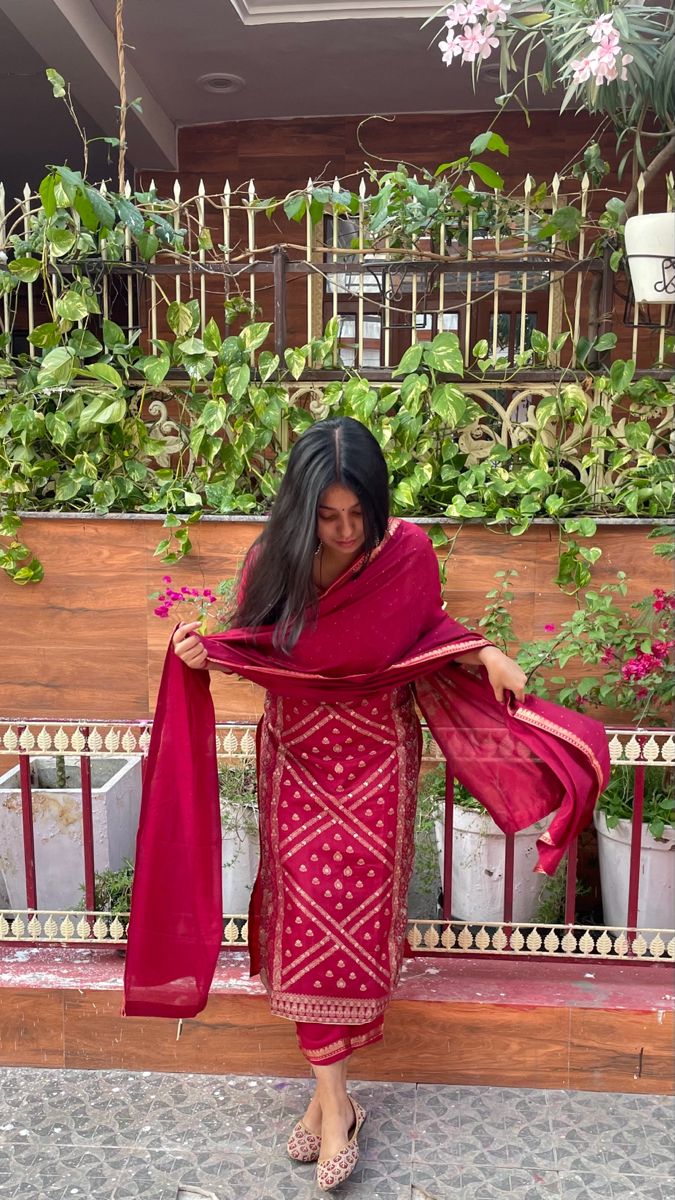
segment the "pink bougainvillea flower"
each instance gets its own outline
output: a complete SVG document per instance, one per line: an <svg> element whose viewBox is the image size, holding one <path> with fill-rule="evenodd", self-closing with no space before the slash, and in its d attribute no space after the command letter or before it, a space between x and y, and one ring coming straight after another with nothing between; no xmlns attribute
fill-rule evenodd
<svg viewBox="0 0 675 1200"><path fill-rule="evenodd" d="M172 580L170 575L166 575L162 577L162 581L165 583L171 583Z"/></svg>
<svg viewBox="0 0 675 1200"><path fill-rule="evenodd" d="M602 655L600 661L603 665L609 665L613 662L615 655L613 649L609 646L604 650Z"/></svg>
<svg viewBox="0 0 675 1200"><path fill-rule="evenodd" d="M555 625L550 623L549 623L544 626L544 628L545 632L549 632L550 633L555 631Z"/></svg>

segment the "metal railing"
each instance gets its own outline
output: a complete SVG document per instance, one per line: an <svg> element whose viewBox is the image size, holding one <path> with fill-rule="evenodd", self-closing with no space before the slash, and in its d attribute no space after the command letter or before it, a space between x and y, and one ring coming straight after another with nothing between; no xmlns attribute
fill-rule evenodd
<svg viewBox="0 0 675 1200"><path fill-rule="evenodd" d="M39 322L52 319L47 310L74 270L88 276L100 299L102 316L114 319L126 332L140 331L155 340L165 326L168 305L174 301L197 300L202 333L211 315L222 319L222 302L237 293L274 323L274 346L281 354L287 345L291 303L293 344L318 337L330 316L341 323L340 348L344 362L366 372L371 369L390 371L408 345L450 328L459 334L466 368L471 365L474 342L486 340L490 354L514 360L527 349L533 326L546 334L550 344L563 331L572 335L565 351L551 355L551 377L557 364L576 365L570 348L583 334L592 338L625 323L627 348L640 367L663 361L670 308L663 304L649 314L650 329L643 314L616 292L608 253L598 257L587 225L570 241L555 233L539 239L534 183L530 175L507 199L514 217L505 233L499 220L483 224L469 207L461 239L447 222L400 251L385 237L369 241L367 217L368 190L364 178L357 184L358 210L350 214L338 203L343 184L336 178L331 187L336 203L323 203L321 220L312 219L312 199L327 186L310 179L297 193L306 198L306 212L299 224L287 219L278 201L271 222L253 179L234 190L226 180L220 194L209 194L201 181L196 195L185 196L177 179L168 197L159 197L153 180L147 189L164 221L186 232L182 252L164 246L147 262L140 259L128 228L119 259L103 243L98 252L70 263L64 256L50 266L48 297L40 281L22 283L12 293L0 291L0 332L27 339ZM27 183L21 197L9 199L0 183L0 262L13 254L11 235L28 236L41 198ZM585 220L605 199L595 198L587 175L580 181L554 176L547 190L546 219L574 201ZM664 180L664 208L672 210L673 175ZM638 181L638 212L643 212L644 184ZM148 353L159 352L150 341Z"/></svg>
<svg viewBox="0 0 675 1200"><path fill-rule="evenodd" d="M101 947L125 944L128 914L95 911L96 865L91 761L124 755L144 761L150 741L151 721L72 721L0 719L0 750L18 759L19 785L15 814L21 816L25 906L0 909L0 943L71 943ZM515 834L504 838L504 898L502 920L453 919L454 784L447 771L444 823L443 907L439 916L409 920L408 941L411 952L508 956L650 961L675 959L675 929L640 929L637 922L641 880L641 850L645 773L648 766L666 769L675 765L675 729L610 729L610 751L613 767L627 766L633 769L633 796L628 893L625 922L619 926L577 924L577 841L568 851L564 918L555 924L514 920L514 894L517 881L514 866ZM79 766L79 812L71 811L59 837L70 836L76 824L81 843L83 908L55 909L40 907L40 880L36 865L31 759L44 755L74 757ZM254 724L222 723L217 726L218 760L230 765L251 764L255 754ZM223 947L241 948L247 944L247 919L244 913L224 914ZM440 753L426 731L427 761L440 761ZM59 855L58 837L51 848Z"/></svg>

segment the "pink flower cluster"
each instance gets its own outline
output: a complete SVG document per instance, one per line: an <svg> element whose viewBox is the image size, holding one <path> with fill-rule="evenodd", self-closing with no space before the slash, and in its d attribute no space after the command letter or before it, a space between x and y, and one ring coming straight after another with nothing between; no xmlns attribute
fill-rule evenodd
<svg viewBox="0 0 675 1200"><path fill-rule="evenodd" d="M663 667L670 651L675 644L675 640L663 642L657 641L652 642L651 652L641 652L622 666L621 671L623 679L627 682L641 680L652 674Z"/></svg>
<svg viewBox="0 0 675 1200"><path fill-rule="evenodd" d="M196 603L205 602L209 604L216 603L216 597L210 589L204 589L192 588L184 586L177 590L171 586L167 586L164 592L157 597L161 604L153 610L155 615L162 618L168 617L170 611L173 606L181 602ZM171 576L165 575L162 581L168 585L172 584Z"/></svg>
<svg viewBox="0 0 675 1200"><path fill-rule="evenodd" d="M495 35L496 25L506 22L511 5L504 0L467 0L466 4L462 2L453 3L446 11L446 25L448 32L445 39L439 43L444 63L449 66L455 57L461 57L461 63L480 61L489 57L493 49L498 48L499 40Z"/></svg>
<svg viewBox="0 0 675 1200"><path fill-rule="evenodd" d="M609 13L598 17L586 30L594 47L582 58L572 60L570 64L573 71L572 82L577 85L591 79L598 85L620 79L625 82L628 78L627 67L633 60L633 56L622 52L619 34Z"/></svg>
<svg viewBox="0 0 675 1200"><path fill-rule="evenodd" d="M660 588L654 588L653 593L655 598L652 605L653 611L658 612L670 611L675 612L675 593L666 593L664 589Z"/></svg>

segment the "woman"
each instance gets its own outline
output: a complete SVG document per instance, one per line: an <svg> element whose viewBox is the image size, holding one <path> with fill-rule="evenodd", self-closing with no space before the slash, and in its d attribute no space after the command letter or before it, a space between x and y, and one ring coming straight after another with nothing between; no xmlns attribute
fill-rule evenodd
<svg viewBox="0 0 675 1200"><path fill-rule="evenodd" d="M264 713L257 735L261 865L252 898L249 925L252 973L260 973L275 1013L296 1021L298 1041L316 1076L316 1093L288 1141L291 1157L316 1164L319 1187L327 1191L348 1177L358 1160L357 1136L366 1114L346 1089L348 1059L353 1050L381 1039L384 1011L399 976L403 949L421 743L416 698L457 775L487 806L504 829L522 828L556 808L558 812L540 843L541 869L553 870L574 833L587 821L608 769L603 728L544 702L524 702L526 677L516 662L444 614L436 556L423 530L407 522L389 519L387 468L378 443L362 424L347 418L316 423L294 445L268 524L247 555L231 631L208 639L196 635L197 622L180 625L174 633L162 683L148 764L127 959L127 1014L194 1012L203 1006L221 938L216 879L194 885L192 897L164 919L166 946L150 965L141 912L155 905L157 883L188 849L188 879L204 875L204 846L215 874L220 860L211 850L217 834L203 810L217 810L213 724L206 668L233 671L266 686ZM177 793L182 817L174 831L166 829L168 788ZM208 963L195 943L195 928L205 935L211 947ZM191 747L188 762L181 750L187 737Z"/></svg>

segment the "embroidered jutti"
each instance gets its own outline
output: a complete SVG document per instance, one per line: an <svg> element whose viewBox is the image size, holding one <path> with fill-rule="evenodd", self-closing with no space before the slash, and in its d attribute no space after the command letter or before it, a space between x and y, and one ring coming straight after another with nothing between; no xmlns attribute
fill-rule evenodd
<svg viewBox="0 0 675 1200"><path fill-rule="evenodd" d="M469 671L456 660L487 642L451 619L443 610L436 556L422 528L397 520L368 564L358 562L322 595L290 656L273 649L271 627L233 631L205 638L209 667L235 673L265 686L267 694L257 741L262 864L252 899L249 926L252 973L261 972L274 1012L296 1021L302 1047L313 1062L327 1062L380 1036L382 1015L399 975L404 938L406 895L413 857L413 825L420 752L416 700L454 773L485 806L504 831L516 831L553 812L548 830L539 841L539 869L553 874L572 838L587 824L609 771L607 740L601 724L542 700L498 704L484 672ZM158 699L145 778L125 972L125 1014L191 1016L204 1008L222 938L220 898L220 833L214 715L206 672L185 668L169 646Z"/></svg>

